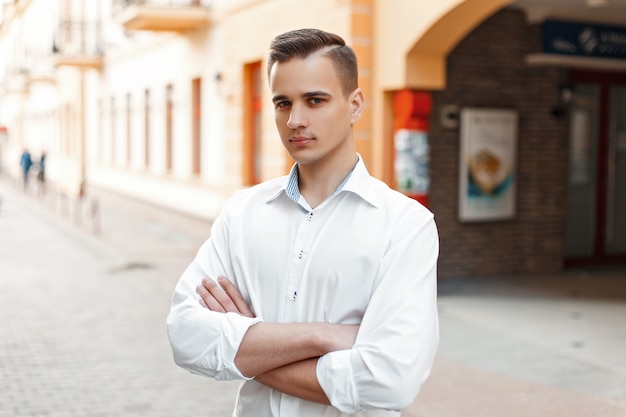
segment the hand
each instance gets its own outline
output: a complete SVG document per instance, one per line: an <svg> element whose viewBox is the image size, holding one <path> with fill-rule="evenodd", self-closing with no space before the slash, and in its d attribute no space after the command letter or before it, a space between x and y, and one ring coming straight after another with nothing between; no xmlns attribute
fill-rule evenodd
<svg viewBox="0 0 626 417"><path fill-rule="evenodd" d="M204 307L212 311L224 313L230 312L234 312L247 317L254 318L255 316L237 288L229 280L224 277L218 277L218 283L207 277L202 280L202 284L197 286L196 291L201 298L199 303Z"/></svg>

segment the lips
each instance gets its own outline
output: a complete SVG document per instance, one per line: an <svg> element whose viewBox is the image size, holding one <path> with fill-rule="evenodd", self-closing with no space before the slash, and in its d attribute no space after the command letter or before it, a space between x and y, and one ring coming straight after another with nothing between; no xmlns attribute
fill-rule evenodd
<svg viewBox="0 0 626 417"><path fill-rule="evenodd" d="M305 146L313 142L315 140L314 139L310 137L298 136L296 137L291 137L289 141L292 145L297 146Z"/></svg>

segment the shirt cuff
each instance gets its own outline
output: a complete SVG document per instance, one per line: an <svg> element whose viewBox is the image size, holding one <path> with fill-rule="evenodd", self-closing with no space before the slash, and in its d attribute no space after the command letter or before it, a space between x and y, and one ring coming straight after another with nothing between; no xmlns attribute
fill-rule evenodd
<svg viewBox="0 0 626 417"><path fill-rule="evenodd" d="M324 392L333 406L343 412L351 414L360 411L359 396L355 385L354 380L351 358L352 350L341 350L332 352L322 356L318 362L316 370L317 378Z"/></svg>
<svg viewBox="0 0 626 417"><path fill-rule="evenodd" d="M224 370L228 376L223 379L240 379L249 380L254 378L244 376L235 365L234 361L240 345L248 329L252 326L262 321L260 318L251 318L243 316L237 313L225 313L225 319L222 323L223 330L222 334L220 350L224 353L222 357L224 361L222 365Z"/></svg>

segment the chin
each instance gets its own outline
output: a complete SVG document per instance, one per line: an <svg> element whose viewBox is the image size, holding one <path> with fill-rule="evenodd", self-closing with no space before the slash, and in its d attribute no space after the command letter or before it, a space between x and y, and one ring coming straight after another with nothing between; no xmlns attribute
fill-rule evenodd
<svg viewBox="0 0 626 417"><path fill-rule="evenodd" d="M310 160L301 156L295 155L292 152L290 155L292 160L299 165L305 165L310 162Z"/></svg>

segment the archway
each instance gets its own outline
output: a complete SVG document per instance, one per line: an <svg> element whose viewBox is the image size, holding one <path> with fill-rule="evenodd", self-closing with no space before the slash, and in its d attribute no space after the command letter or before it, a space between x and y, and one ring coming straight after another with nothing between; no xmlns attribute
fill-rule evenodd
<svg viewBox="0 0 626 417"><path fill-rule="evenodd" d="M379 5L377 21L377 45L385 45L377 49L376 78L375 83L381 99L374 102L374 131L381 132L383 140L375 143L374 153L383 156L375 162L374 172L381 173L384 180L389 184L393 184L394 172L393 160L394 156L393 141L389 140L393 135L392 94L396 91L405 88L430 91L444 89L446 85L446 59L451 50L475 28L491 15L511 3L511 0L456 0L436 2L416 2L408 0L397 0L392 8Z"/></svg>

